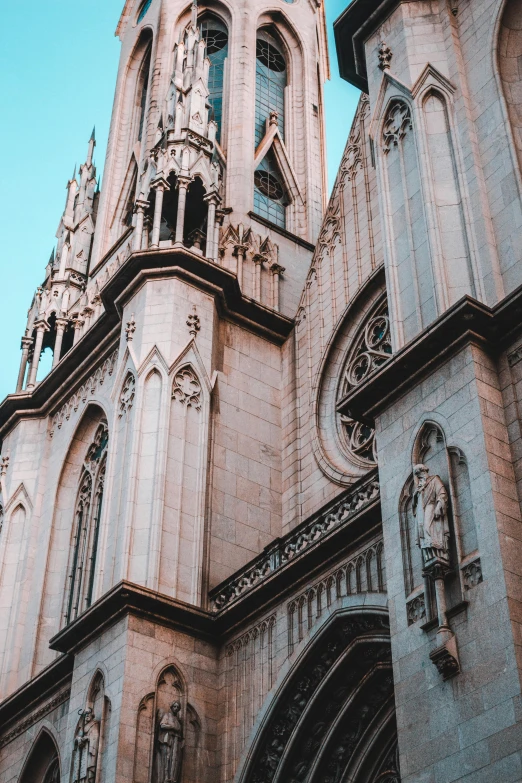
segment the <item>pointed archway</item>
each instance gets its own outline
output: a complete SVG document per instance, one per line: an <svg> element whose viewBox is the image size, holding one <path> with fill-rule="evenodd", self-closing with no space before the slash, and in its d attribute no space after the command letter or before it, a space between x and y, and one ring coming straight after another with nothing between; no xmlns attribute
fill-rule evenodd
<svg viewBox="0 0 522 783"><path fill-rule="evenodd" d="M36 740L28 756L19 779L19 783L60 783L61 779L59 753L55 741L51 735L47 730L43 729Z"/></svg>
<svg viewBox="0 0 522 783"><path fill-rule="evenodd" d="M388 620L386 612L377 608L361 609L337 612L302 653L275 693L255 736L242 770L237 778L238 783L300 783L399 783L394 695Z"/></svg>

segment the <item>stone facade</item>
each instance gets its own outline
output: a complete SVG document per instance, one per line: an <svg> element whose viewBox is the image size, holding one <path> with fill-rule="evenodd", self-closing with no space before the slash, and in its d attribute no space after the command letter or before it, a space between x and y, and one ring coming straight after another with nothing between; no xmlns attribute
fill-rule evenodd
<svg viewBox="0 0 522 783"><path fill-rule="evenodd" d="M322 86L329 70L322 3L244 0L186 5L175 0L127 0L118 27L122 50L103 186L97 187L92 134L85 163L69 183L57 244L29 310L17 387L0 408L0 783L94 783L297 782L426 783L522 781L521 682L521 586L522 201L521 156L522 14L518 0L354 0L335 24L340 73L363 91L330 200L325 200ZM54 353L52 372L37 383L38 360L47 347Z"/></svg>

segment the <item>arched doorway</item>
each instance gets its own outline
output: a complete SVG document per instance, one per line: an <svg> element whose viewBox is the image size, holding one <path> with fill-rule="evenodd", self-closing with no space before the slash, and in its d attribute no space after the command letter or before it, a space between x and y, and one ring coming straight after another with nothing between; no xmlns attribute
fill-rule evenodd
<svg viewBox="0 0 522 783"><path fill-rule="evenodd" d="M240 783L400 783L397 748L394 694L388 620L386 613L378 608L365 610L344 610L334 615L301 655L279 688L254 739L253 746L238 779Z"/></svg>

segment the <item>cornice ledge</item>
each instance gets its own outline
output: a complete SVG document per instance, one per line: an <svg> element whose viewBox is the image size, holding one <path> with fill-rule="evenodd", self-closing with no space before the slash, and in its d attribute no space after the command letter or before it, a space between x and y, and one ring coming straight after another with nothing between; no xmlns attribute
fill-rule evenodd
<svg viewBox="0 0 522 783"><path fill-rule="evenodd" d="M464 345L474 342L491 345L503 343L514 330L520 327L522 312L522 285L497 305L492 308L468 296L461 299L415 338L396 353L365 381L351 391L338 403L338 411L370 426L374 426L376 416L401 396L427 373Z"/></svg>
<svg viewBox="0 0 522 783"><path fill-rule="evenodd" d="M97 601L77 619L53 637L49 643L50 648L59 652L72 654L84 646L104 629L130 614L170 627L187 632L198 637L215 641L215 627L212 615L207 611L174 599L160 593L124 580L119 583Z"/></svg>
<svg viewBox="0 0 522 783"><path fill-rule="evenodd" d="M230 318L243 323L249 328L256 330L280 344L286 340L294 325L294 320L242 294L235 274L224 268L185 248L173 248L133 252L106 283L100 293L104 305L107 310L116 308L120 312L125 299L135 287L143 282L144 278L152 276L163 277L174 274L188 278L195 284L210 290L218 295L225 311Z"/></svg>
<svg viewBox="0 0 522 783"><path fill-rule="evenodd" d="M61 703L62 692L71 679L74 665L74 660L72 656L60 655L57 659L47 666L37 675L19 688L0 704L0 725L4 733L0 740L0 747L8 743L10 734L17 732L16 728L7 734L4 732L25 714L34 712L38 704L45 702L40 709L46 714L54 708L54 701Z"/></svg>

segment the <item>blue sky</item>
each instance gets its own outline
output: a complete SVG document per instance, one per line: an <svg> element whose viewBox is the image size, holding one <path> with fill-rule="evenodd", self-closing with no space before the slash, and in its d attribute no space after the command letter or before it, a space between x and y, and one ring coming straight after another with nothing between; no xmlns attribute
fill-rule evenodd
<svg viewBox="0 0 522 783"><path fill-rule="evenodd" d="M2 97L2 121L0 125L0 168L2 185L0 189L0 332L3 336L3 351L0 373L0 400L15 389L20 357L20 338L25 331L27 311L35 289L42 282L44 270L54 244L55 233L64 207L66 181L71 177L75 164L84 161L92 126L96 124L97 144L95 159L100 173L103 169L120 45L113 35L124 0L16 0L2 8L3 37L0 52L0 93ZM348 5L347 0L326 0L329 31L332 78L325 88L329 181L332 186L358 100L358 92L339 78L331 23Z"/></svg>

